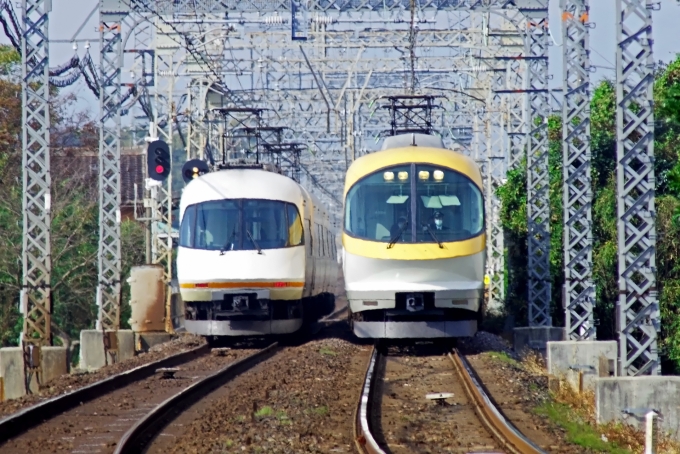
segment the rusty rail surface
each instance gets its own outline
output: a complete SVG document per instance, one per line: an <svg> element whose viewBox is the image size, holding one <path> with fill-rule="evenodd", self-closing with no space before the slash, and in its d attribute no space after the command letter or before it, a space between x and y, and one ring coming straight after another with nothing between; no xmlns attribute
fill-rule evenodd
<svg viewBox="0 0 680 454"><path fill-rule="evenodd" d="M157 435L173 420L184 411L219 387L274 355L279 349L279 343L275 342L269 346L235 362L196 382L167 399L148 413L123 435L118 444L115 454L134 454L143 452Z"/></svg>
<svg viewBox="0 0 680 454"><path fill-rule="evenodd" d="M487 429L508 452L514 454L547 454L534 444L509 422L505 418L493 404L474 374L472 368L464 357L454 350L449 356L459 377L462 382L468 398L473 404L476 414Z"/></svg>
<svg viewBox="0 0 680 454"><path fill-rule="evenodd" d="M1 444L48 420L85 402L93 400L131 383L142 380L155 374L156 369L170 367L187 362L201 355L208 353L210 349L208 345L203 345L196 348L173 355L120 373L62 395L56 396L8 416L0 420L0 444Z"/></svg>

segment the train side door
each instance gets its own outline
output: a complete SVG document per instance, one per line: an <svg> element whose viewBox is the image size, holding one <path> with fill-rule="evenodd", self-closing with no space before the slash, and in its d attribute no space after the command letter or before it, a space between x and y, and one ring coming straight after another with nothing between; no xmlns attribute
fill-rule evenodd
<svg viewBox="0 0 680 454"><path fill-rule="evenodd" d="M311 219L305 219L305 248L306 252L305 269L305 279L306 291L304 296L312 296L314 289L314 274L315 267L314 248L313 225Z"/></svg>

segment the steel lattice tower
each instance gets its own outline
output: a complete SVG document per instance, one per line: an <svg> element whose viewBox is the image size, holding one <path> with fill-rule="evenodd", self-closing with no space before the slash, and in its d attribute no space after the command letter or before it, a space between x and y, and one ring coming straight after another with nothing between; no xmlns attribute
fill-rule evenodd
<svg viewBox="0 0 680 454"><path fill-rule="evenodd" d="M548 50L549 36L547 20L548 9L530 9L525 12L528 21L527 26L526 51L528 96L527 101L527 110L530 118L527 130L527 208L528 230L528 304L529 326L551 326L550 306L551 298L550 255L550 245L549 222L550 218L548 156L548 119L550 112L550 100L547 82L548 72Z"/></svg>
<svg viewBox="0 0 680 454"><path fill-rule="evenodd" d="M23 201L23 235L21 308L23 317L22 344L51 345L51 215L50 138L49 77L49 45L48 28L51 0L22 0L22 14L23 34L21 42L22 66L22 116L23 126L22 135Z"/></svg>
<svg viewBox="0 0 680 454"><path fill-rule="evenodd" d="M563 185L565 290L564 288L565 324L568 339L574 340L595 339L596 335L593 313L595 290L592 278L592 196L590 137L589 43L588 20L588 0L561 0L563 24L563 80L565 93L562 112L563 136Z"/></svg>
<svg viewBox="0 0 680 454"><path fill-rule="evenodd" d="M98 255L99 273L97 292L97 302L99 309L97 329L119 330L120 324L121 271L121 214L120 210L121 192L120 147L121 123L121 72L123 65L122 30L122 22L129 9L121 5L114 5L111 9L100 4L100 47L101 51L100 76L100 111L99 172L99 251Z"/></svg>
<svg viewBox="0 0 680 454"><path fill-rule="evenodd" d="M619 348L618 375L630 376L660 373L660 364L657 346L657 338L660 327L660 315L656 283L655 179L654 166L654 128L653 103L654 62L652 52L652 22L651 11L644 0L617 0L617 40L616 77L617 173L619 295L616 311Z"/></svg>

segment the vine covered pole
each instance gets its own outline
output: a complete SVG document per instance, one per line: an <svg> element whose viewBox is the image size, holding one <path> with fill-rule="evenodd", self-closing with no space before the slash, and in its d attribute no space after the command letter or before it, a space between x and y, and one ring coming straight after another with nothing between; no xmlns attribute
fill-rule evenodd
<svg viewBox="0 0 680 454"><path fill-rule="evenodd" d="M21 311L23 316L22 345L26 348L32 345L51 345L51 214L50 139L49 78L49 53L48 20L51 9L51 0L22 0L22 28L21 46L22 68L22 175L23 186L22 199L23 223L22 266L22 288L20 297Z"/></svg>
<svg viewBox="0 0 680 454"><path fill-rule="evenodd" d="M656 252L653 95L654 65L652 50L652 25L651 6L647 5L645 0L616 0L617 16L616 92L617 108L616 117L617 139L617 186L619 298L616 309L616 318L619 345L618 374L622 376L655 375L660 374L660 364L657 346L657 339L660 328L660 314L656 283Z"/></svg>
<svg viewBox="0 0 680 454"><path fill-rule="evenodd" d="M588 0L561 0L563 47L563 84L565 91L562 107L563 187L565 280L564 291L565 324L568 340L594 340L596 336L593 312L595 290L592 278L592 193L590 136L589 43L588 20L589 9Z"/></svg>
<svg viewBox="0 0 680 454"><path fill-rule="evenodd" d="M120 210L121 192L120 144L121 128L121 72L123 65L123 53L121 27L123 20L129 11L129 6L124 6L122 2L109 2L102 0L100 7L100 125L99 156L99 240L98 261L99 273L97 291L98 316L97 323L97 330L118 330L120 326L121 268L121 214Z"/></svg>
<svg viewBox="0 0 680 454"><path fill-rule="evenodd" d="M527 21L526 51L527 67L527 110L529 114L529 121L527 139L527 208L528 230L528 323L530 327L551 326L552 322L550 314L551 292L550 261L550 243L549 224L550 218L548 156L548 119L550 112L550 95L548 89L548 46L550 38L548 28L548 6L524 11Z"/></svg>

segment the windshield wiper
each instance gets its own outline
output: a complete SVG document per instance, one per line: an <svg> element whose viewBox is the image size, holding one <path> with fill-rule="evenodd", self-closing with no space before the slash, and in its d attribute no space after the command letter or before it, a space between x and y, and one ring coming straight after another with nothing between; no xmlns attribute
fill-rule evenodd
<svg viewBox="0 0 680 454"><path fill-rule="evenodd" d="M439 248L443 249L444 247L443 245L438 239L434 233L429 227L430 226L424 226L425 230L429 232L432 237L437 243L439 246Z"/></svg>
<svg viewBox="0 0 680 454"><path fill-rule="evenodd" d="M258 251L258 254L262 254L262 252L257 242L256 242L248 229L246 229L246 232L249 238L252 242Z"/></svg>
<svg viewBox="0 0 680 454"><path fill-rule="evenodd" d="M397 235L393 238L391 239L389 244L387 245L387 249L389 249L393 247L399 240L403 234L408 225L408 222L404 224L404 225L399 231Z"/></svg>
<svg viewBox="0 0 680 454"><path fill-rule="evenodd" d="M224 255L228 245L231 245L231 248L228 250L233 250L233 241L231 241L235 238L236 234L236 223L232 232L232 234L230 238L229 238L223 247L220 251L220 255Z"/></svg>

